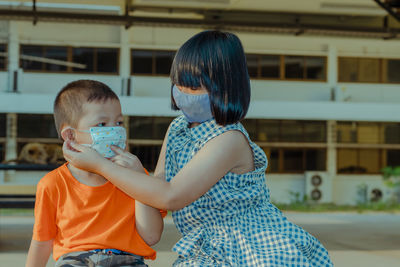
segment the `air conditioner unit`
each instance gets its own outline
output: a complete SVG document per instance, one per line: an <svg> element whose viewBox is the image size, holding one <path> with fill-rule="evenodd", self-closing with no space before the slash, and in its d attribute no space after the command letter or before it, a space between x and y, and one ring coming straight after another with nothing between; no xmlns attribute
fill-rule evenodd
<svg viewBox="0 0 400 267"><path fill-rule="evenodd" d="M332 182L332 178L325 172L311 171L309 172L305 172L305 194L307 195L309 200L320 203L332 203L332 193L333 189Z"/></svg>
<svg viewBox="0 0 400 267"><path fill-rule="evenodd" d="M368 194L368 200L371 202L378 202L383 200L384 194L384 189L376 186L372 187L369 187Z"/></svg>

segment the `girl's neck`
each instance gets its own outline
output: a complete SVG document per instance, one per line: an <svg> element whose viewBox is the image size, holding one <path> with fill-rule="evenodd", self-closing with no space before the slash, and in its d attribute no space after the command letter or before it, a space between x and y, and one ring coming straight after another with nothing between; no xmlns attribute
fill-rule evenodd
<svg viewBox="0 0 400 267"><path fill-rule="evenodd" d="M201 124L197 122L192 122L191 124L190 122L188 128L193 128Z"/></svg>

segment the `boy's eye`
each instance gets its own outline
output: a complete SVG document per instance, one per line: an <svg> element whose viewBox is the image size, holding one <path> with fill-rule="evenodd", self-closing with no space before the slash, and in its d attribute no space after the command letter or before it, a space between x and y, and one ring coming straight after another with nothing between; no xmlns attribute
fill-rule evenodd
<svg viewBox="0 0 400 267"><path fill-rule="evenodd" d="M117 121L117 126L122 126L123 125L123 121L119 121L118 123Z"/></svg>
<svg viewBox="0 0 400 267"><path fill-rule="evenodd" d="M106 126L106 123L102 122L103 123L99 123L95 126L99 127L103 127Z"/></svg>

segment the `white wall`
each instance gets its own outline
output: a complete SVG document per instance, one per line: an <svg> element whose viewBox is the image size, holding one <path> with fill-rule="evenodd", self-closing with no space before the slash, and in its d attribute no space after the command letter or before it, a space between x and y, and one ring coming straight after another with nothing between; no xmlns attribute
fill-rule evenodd
<svg viewBox="0 0 400 267"><path fill-rule="evenodd" d="M120 26L67 23L53 23L39 22L35 27L31 22L23 21L13 21L16 26L10 29L17 32L19 43L26 43L62 45L83 46L102 46L157 49L170 49L175 50L190 37L202 30L201 28L176 28L135 26L125 31ZM382 40L354 38L309 36L296 36L260 33L250 33L238 32L247 53L287 54L304 55L316 55L329 56L333 50L335 55L342 56L386 57L400 58L400 40ZM336 81L316 82L257 80L252 80L252 99L259 101L303 101L307 102L320 101L329 101L331 97L331 89L336 86L344 89L345 98L349 95L348 102L400 102L400 85L380 84L336 84ZM115 76L96 75L23 73L22 84L20 91L24 93L53 93L55 88L59 88L69 81L88 77L98 79L107 83L117 92L121 92L121 81ZM132 81L133 91L136 96L153 97L169 97L170 80L166 77L135 76ZM122 42L124 33L128 42ZM331 68L327 74L337 72ZM4 91L3 87L0 87L0 91Z"/></svg>
<svg viewBox="0 0 400 267"><path fill-rule="evenodd" d="M337 204L342 205L348 204L353 205L360 201L358 194L359 187L365 184L368 186L368 192L370 193L373 189L377 188L381 190L383 194L383 201L387 200L390 196L391 190L383 184L383 180L381 175L339 175L333 179L333 202ZM368 196L371 197L371 195Z"/></svg>
<svg viewBox="0 0 400 267"><path fill-rule="evenodd" d="M80 79L93 79L98 80L106 84L111 88L118 94L122 93L121 92L121 80L119 76L115 75L97 75L75 74L63 74L41 73L31 73L27 72L22 74L20 81L20 85L18 88L18 92L25 94L57 94L60 89L68 83Z"/></svg>
<svg viewBox="0 0 400 267"><path fill-rule="evenodd" d="M277 81L273 81L251 80L252 96L252 100L258 100L256 101L264 100L269 101L273 100L280 101L329 101L331 93L328 83L318 82L305 82Z"/></svg>
<svg viewBox="0 0 400 267"><path fill-rule="evenodd" d="M303 174L266 174L266 181L267 185L270 190L271 201L278 203L285 203L287 204L295 200L289 192L300 192L300 200L302 200L304 195L305 189L305 178Z"/></svg>
<svg viewBox="0 0 400 267"><path fill-rule="evenodd" d="M374 83L376 84L367 83L369 84L361 83L340 83L336 86L343 92L345 98L349 98L348 101L351 102L363 102L396 103L400 103L400 84L382 84Z"/></svg>
<svg viewBox="0 0 400 267"><path fill-rule="evenodd" d="M144 97L163 97L168 98L170 97L171 83L169 77L160 77L138 76L133 76L131 79L131 90L135 96Z"/></svg>
<svg viewBox="0 0 400 267"><path fill-rule="evenodd" d="M19 37L21 43L42 44L65 45L87 45L100 46L109 45L114 46L119 44L120 38L119 26L88 24L66 23L59 23L51 22L53 23L40 22L34 26L32 22L24 21L17 22Z"/></svg>
<svg viewBox="0 0 400 267"><path fill-rule="evenodd" d="M1 73L0 71L0 92L4 92L7 91L8 81L8 72L6 72L2 71Z"/></svg>

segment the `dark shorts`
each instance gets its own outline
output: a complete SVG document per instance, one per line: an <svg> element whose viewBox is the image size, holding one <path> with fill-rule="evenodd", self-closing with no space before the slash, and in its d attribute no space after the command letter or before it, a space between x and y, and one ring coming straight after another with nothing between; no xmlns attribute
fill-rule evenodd
<svg viewBox="0 0 400 267"><path fill-rule="evenodd" d="M77 266L100 267L147 267L142 256L139 256L132 254L125 253L120 255L103 250L101 251L95 251L80 251L68 253L61 256L56 262L55 267L73 267Z"/></svg>

